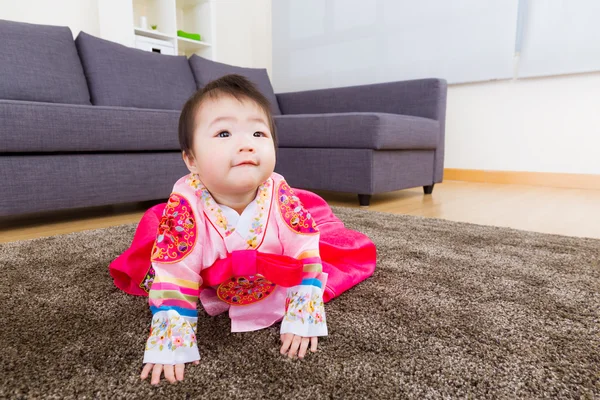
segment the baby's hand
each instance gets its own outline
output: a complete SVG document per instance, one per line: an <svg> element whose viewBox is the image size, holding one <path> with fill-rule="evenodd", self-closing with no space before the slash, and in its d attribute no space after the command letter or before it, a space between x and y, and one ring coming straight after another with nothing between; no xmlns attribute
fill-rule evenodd
<svg viewBox="0 0 600 400"><path fill-rule="evenodd" d="M151 385L156 385L159 383L161 375L164 368L164 376L170 383L174 383L177 381L182 381L184 378L184 374L185 364L168 365L147 363L144 367L141 374L141 379L143 380L147 378L151 369L152 371ZM192 361L195 365L199 364L199 361Z"/></svg>
<svg viewBox="0 0 600 400"><path fill-rule="evenodd" d="M286 333L279 336L283 344L279 352L283 355L287 354L289 358L293 358L297 354L300 359L303 359L306 353L310 341L310 348L311 352L317 352L318 337L304 337L292 334L293 333Z"/></svg>

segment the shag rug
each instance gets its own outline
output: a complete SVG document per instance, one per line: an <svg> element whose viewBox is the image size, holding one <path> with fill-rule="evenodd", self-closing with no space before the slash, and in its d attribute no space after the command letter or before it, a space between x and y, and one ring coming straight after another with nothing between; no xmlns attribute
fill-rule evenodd
<svg viewBox="0 0 600 400"><path fill-rule="evenodd" d="M126 295L114 287L106 266L130 244L136 224L0 245L0 398L131 398L268 399L511 398L600 398L600 241L344 208L333 208L347 226L369 235L378 247L378 266L373 276L326 305L330 335L319 343L319 351L303 360L290 360L280 356L278 326L255 332L231 334L228 316L211 317L199 310L198 344L202 359L199 365L187 365L184 381L173 385L163 380L155 387L140 379L143 351L152 318L145 298Z"/></svg>

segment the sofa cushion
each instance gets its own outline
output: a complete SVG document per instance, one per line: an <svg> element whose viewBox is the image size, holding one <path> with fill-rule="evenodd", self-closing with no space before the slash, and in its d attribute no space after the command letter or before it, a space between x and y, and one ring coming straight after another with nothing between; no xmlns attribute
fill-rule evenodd
<svg viewBox="0 0 600 400"><path fill-rule="evenodd" d="M186 101L196 90L195 81L186 57L165 55L141 50L128 47L81 32L76 39L76 43L90 89L92 103L97 105L180 110Z"/></svg>
<svg viewBox="0 0 600 400"><path fill-rule="evenodd" d="M0 201L0 216L47 211L54 212L59 209L86 207L168 198L176 181L188 172L179 152L149 152L145 153L59 154L50 156L30 155L3 155L0 159L0 182L6 183Z"/></svg>
<svg viewBox="0 0 600 400"><path fill-rule="evenodd" d="M78 56L71 31L68 27L38 25L4 20L0 20L0 98L5 99L77 104L90 104L90 96L80 60Z"/></svg>
<svg viewBox="0 0 600 400"><path fill-rule="evenodd" d="M296 115L282 115L274 118L280 147L285 148L352 148L382 150L437 149L440 128L438 121L420 117L383 113L358 112L352 113L314 114Z"/></svg>
<svg viewBox="0 0 600 400"><path fill-rule="evenodd" d="M180 112L173 110L155 110L106 106L76 105L0 100L0 153L98 152L145 151L156 150L160 151L179 150L177 129Z"/></svg>
<svg viewBox="0 0 600 400"><path fill-rule="evenodd" d="M198 89L202 89L206 84L225 75L232 74L238 74L245 77L256 85L259 90L267 99L271 104L271 110L274 115L280 115L281 113L275 94L267 73L267 69L246 68L234 66L209 60L198 56L194 54L188 59L195 78Z"/></svg>

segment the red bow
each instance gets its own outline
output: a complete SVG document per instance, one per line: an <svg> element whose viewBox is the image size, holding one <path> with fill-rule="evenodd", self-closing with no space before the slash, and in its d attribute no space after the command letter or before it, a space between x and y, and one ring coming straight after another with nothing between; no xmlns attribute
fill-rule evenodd
<svg viewBox="0 0 600 400"><path fill-rule="evenodd" d="M228 253L226 258L219 259L210 267L202 270L201 275L203 282L203 286L214 286L218 285L234 276L262 275L267 280L281 286L288 287L294 286L301 283L303 271L303 263L297 259L288 256L271 254L259 252L255 250L241 250Z"/></svg>

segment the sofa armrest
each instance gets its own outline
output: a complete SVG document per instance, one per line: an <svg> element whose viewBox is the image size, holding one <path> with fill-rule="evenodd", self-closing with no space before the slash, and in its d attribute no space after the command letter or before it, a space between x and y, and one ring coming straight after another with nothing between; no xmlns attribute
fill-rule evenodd
<svg viewBox="0 0 600 400"><path fill-rule="evenodd" d="M439 121L440 130L436 149L434 155L434 172L431 183L442 182L443 178L445 142L445 130L447 87L446 81L442 79L422 79L415 80L316 90L276 94L280 109L283 114L310 114L356 112L376 112L415 116L427 118Z"/></svg>
<svg viewBox="0 0 600 400"><path fill-rule="evenodd" d="M422 79L346 87L314 90L276 94L282 114L307 114L330 113L359 112L379 112L417 116L443 121L445 117L447 85L446 81L442 79Z"/></svg>

